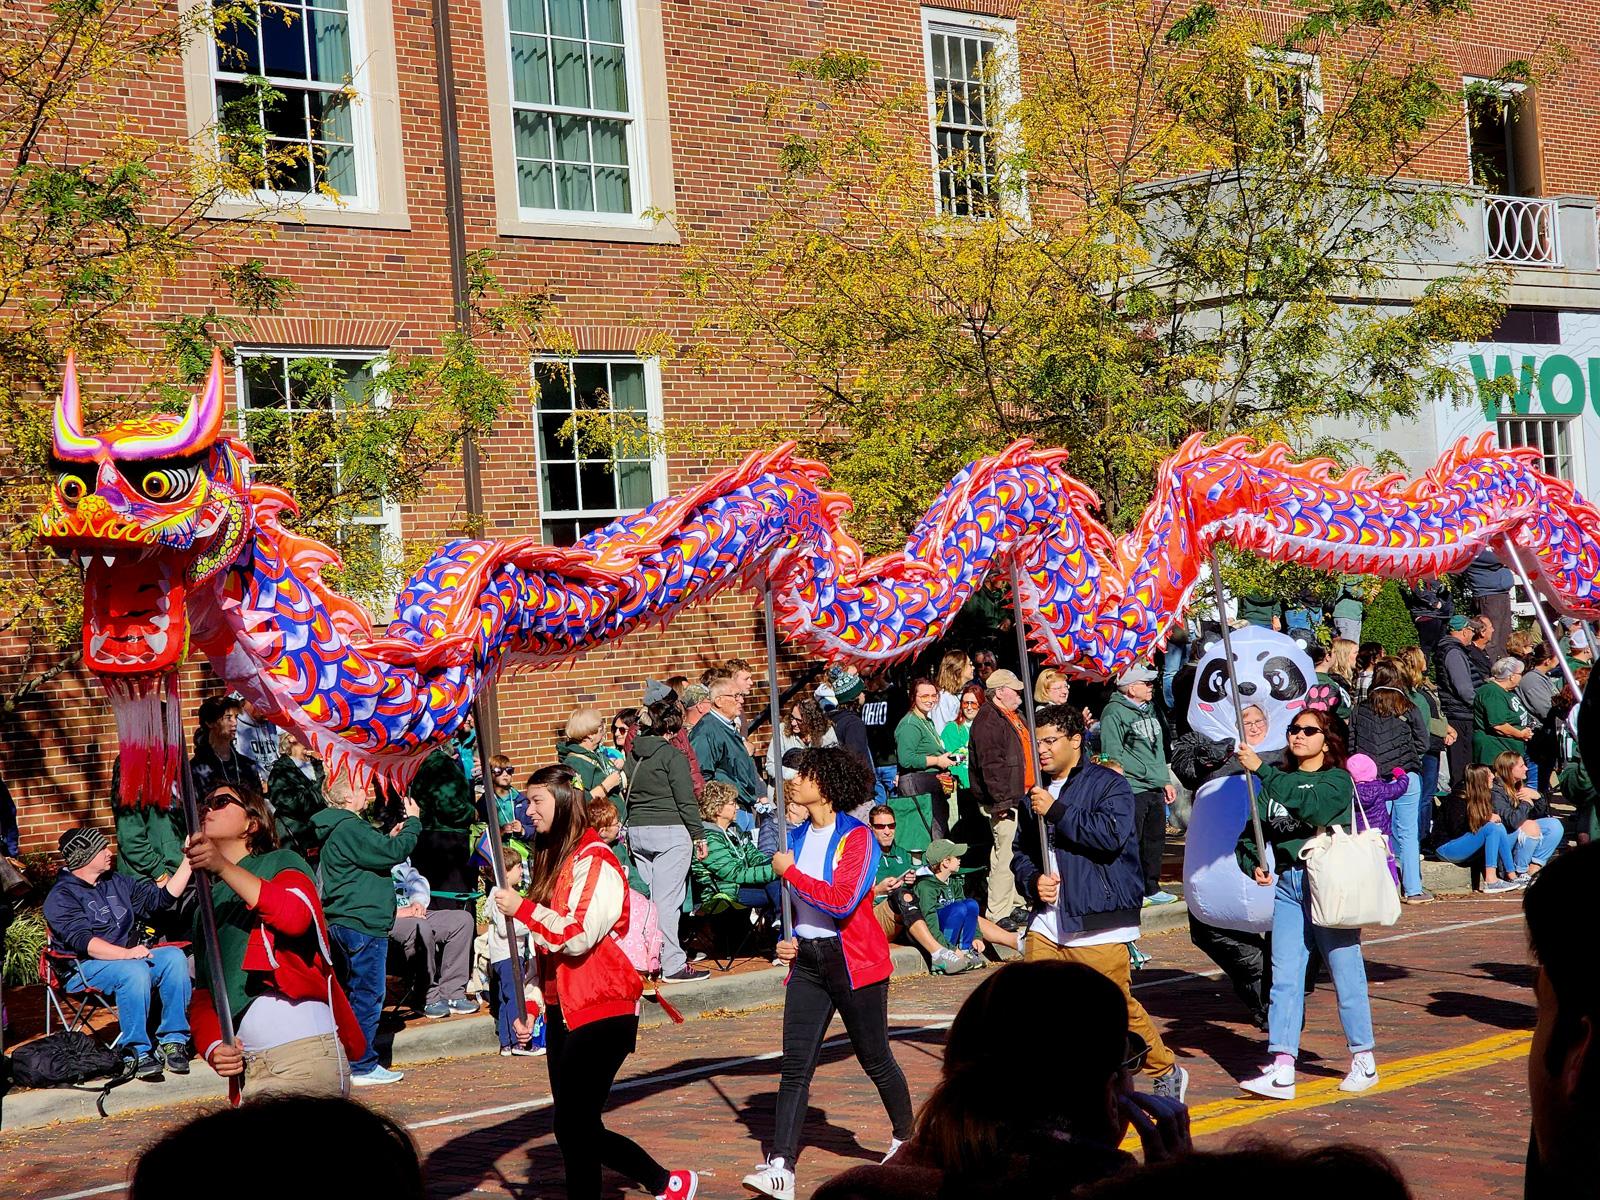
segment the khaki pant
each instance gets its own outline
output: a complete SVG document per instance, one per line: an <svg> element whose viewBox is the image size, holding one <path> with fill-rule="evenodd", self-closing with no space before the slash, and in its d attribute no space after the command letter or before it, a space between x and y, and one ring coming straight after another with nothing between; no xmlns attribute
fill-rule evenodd
<svg viewBox="0 0 1600 1200"><path fill-rule="evenodd" d="M990 922L997 922L1009 916L1021 903L1016 887L1011 867L1013 848L1018 826L1015 812L999 819L991 818L994 843L990 854L988 880L987 909L985 915Z"/></svg>
<svg viewBox="0 0 1600 1200"><path fill-rule="evenodd" d="M269 1097L288 1096L349 1097L351 1086L349 1064L337 1034L298 1039L258 1053L247 1053L242 1086L242 1098L247 1101Z"/></svg>
<svg viewBox="0 0 1600 1200"><path fill-rule="evenodd" d="M1024 942L1024 961L1059 961L1080 963L1107 977L1121 989L1127 1005L1130 1031L1139 1035L1150 1046L1143 1072L1151 1076L1162 1076L1175 1065L1175 1057L1165 1045L1146 1011L1131 992L1131 973L1127 945L1120 943L1082 947L1062 947L1031 931Z"/></svg>

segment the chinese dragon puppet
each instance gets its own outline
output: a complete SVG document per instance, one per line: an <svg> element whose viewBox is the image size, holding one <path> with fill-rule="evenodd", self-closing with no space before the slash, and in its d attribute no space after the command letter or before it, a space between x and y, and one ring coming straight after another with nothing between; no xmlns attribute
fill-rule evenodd
<svg viewBox="0 0 1600 1200"><path fill-rule="evenodd" d="M335 552L284 525L296 502L280 489L248 479L249 449L223 434L224 378L219 354L203 391L181 416L152 415L97 432L86 430L74 364L69 357L53 423L53 488L40 520L42 541L83 567L85 663L103 682L118 721L125 803L166 806L182 746L177 668L197 649L226 683L322 751L331 771L407 783L431 748L459 728L477 694L505 670L553 667L732 587L772 586L780 633L805 654L862 666L904 658L933 641L990 573L1018 564L1031 644L1043 658L1081 676L1110 674L1151 651L1181 614L1214 542L1320 568L1414 578L1459 569L1488 544L1512 538L1552 599L1569 614L1600 616L1600 514L1569 485L1537 470L1535 452L1459 443L1418 481L1354 470L1337 476L1330 461L1294 462L1281 444L1261 449L1238 437L1209 446L1193 437L1166 462L1138 527L1117 539L1096 519L1096 494L1064 472L1067 453L1021 441L960 471L917 524L902 551L868 561L842 525L850 500L825 488L826 470L785 445L753 456L695 488L610 523L567 548L529 538L449 541L404 585L390 625L377 631L361 607L322 582Z"/></svg>

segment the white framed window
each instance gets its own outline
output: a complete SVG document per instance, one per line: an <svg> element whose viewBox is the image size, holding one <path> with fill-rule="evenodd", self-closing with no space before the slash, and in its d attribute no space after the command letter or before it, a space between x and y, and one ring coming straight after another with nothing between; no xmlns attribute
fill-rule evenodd
<svg viewBox="0 0 1600 1200"><path fill-rule="evenodd" d="M1320 60L1316 55L1300 52L1269 51L1259 48L1253 53L1259 67L1247 80L1247 93L1253 103L1257 103L1280 123L1285 144L1294 154L1303 155L1311 151L1323 113L1324 105Z"/></svg>
<svg viewBox="0 0 1600 1200"><path fill-rule="evenodd" d="M1016 60L1014 21L934 8L922 8L923 43L928 90L935 201L941 214L956 217L991 217L1003 202L1002 152L1015 134L1006 115L1021 94Z"/></svg>
<svg viewBox="0 0 1600 1200"><path fill-rule="evenodd" d="M376 208L376 171L370 107L365 87L366 32L363 26L364 0L250 0L247 17L228 23L211 42L211 80L217 129L224 155L228 155L230 139L244 143L249 159L262 162L253 197L264 204L289 200L298 205Z"/></svg>
<svg viewBox="0 0 1600 1200"><path fill-rule="evenodd" d="M257 458L248 468L250 481L276 484L294 492L294 481L284 478L290 441L277 436L295 428L297 448L313 447L324 430L330 441L343 417L353 409L385 403L381 390L376 385L371 352L273 349L239 349L235 371L239 434ZM397 563L401 531L400 506L379 501L359 507L345 518L335 540L341 548L359 543L371 563ZM343 465L333 456L316 465L296 464L298 470L326 473L316 481L317 491L338 492Z"/></svg>
<svg viewBox="0 0 1600 1200"><path fill-rule="evenodd" d="M569 545L620 516L637 512L667 494L665 458L654 450L653 436L662 426L659 366L654 360L607 356L584 356L566 359L535 360L537 454L542 534L546 545ZM605 426L613 421L621 429L609 447L603 445Z"/></svg>
<svg viewBox="0 0 1600 1200"><path fill-rule="evenodd" d="M651 203L645 139L642 132L636 8L632 0L505 0L514 149L519 211L525 220L552 218L565 222L638 220Z"/></svg>
<svg viewBox="0 0 1600 1200"><path fill-rule="evenodd" d="M1496 422L1497 441L1502 448L1531 447L1539 450L1542 457L1541 468L1548 474L1564 480L1576 482L1571 441L1572 417L1532 417L1520 415L1510 416L1501 415Z"/></svg>

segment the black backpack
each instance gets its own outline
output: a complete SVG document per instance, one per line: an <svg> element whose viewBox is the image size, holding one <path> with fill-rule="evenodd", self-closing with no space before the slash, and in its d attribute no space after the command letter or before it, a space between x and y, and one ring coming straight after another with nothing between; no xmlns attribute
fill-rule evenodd
<svg viewBox="0 0 1600 1200"><path fill-rule="evenodd" d="M10 1056L8 1073L10 1086L34 1088L65 1087L98 1092L97 1109L103 1118L105 1098L111 1089L132 1079L137 1065L133 1057L102 1046L86 1033L75 1031L60 1031L20 1046ZM101 1078L108 1080L104 1084L86 1088L79 1086L87 1081Z"/></svg>

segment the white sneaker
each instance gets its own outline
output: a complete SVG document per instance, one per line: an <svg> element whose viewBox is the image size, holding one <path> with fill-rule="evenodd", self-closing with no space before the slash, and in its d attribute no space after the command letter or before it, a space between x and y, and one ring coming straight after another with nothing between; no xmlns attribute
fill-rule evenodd
<svg viewBox="0 0 1600 1200"><path fill-rule="evenodd" d="M1259 1077L1242 1081L1238 1085L1242 1090L1264 1098L1288 1100L1295 1097L1295 1074L1292 1066L1267 1065Z"/></svg>
<svg viewBox="0 0 1600 1200"><path fill-rule="evenodd" d="M1339 1091L1350 1093L1358 1093L1369 1089L1379 1081L1379 1074L1372 1052L1363 1052L1354 1055L1349 1073L1339 1085Z"/></svg>
<svg viewBox="0 0 1600 1200"><path fill-rule="evenodd" d="M755 1171L745 1176L742 1181L745 1186L774 1200L794 1200L795 1174L785 1167L783 1158L772 1158Z"/></svg>
<svg viewBox="0 0 1600 1200"><path fill-rule="evenodd" d="M891 1137L891 1142L888 1151L880 1162L880 1164L887 1163L892 1159L904 1143L898 1138Z"/></svg>

